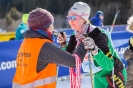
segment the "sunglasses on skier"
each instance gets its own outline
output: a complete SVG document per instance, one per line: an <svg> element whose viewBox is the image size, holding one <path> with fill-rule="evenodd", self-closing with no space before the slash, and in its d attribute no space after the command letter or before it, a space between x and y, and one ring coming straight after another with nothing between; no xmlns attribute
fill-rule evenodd
<svg viewBox="0 0 133 88"><path fill-rule="evenodd" d="M67 20L75 20L80 18L80 16L67 16Z"/></svg>

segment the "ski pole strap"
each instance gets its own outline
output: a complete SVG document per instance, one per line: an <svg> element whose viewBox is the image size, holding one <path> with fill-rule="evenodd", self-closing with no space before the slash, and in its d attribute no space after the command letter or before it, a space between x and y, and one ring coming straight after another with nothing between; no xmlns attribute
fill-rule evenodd
<svg viewBox="0 0 133 88"><path fill-rule="evenodd" d="M74 58L75 56L76 64L76 68L69 68L70 74L70 87L73 88L80 88L81 86L81 69L80 71L81 62L79 56L77 54L73 54Z"/></svg>

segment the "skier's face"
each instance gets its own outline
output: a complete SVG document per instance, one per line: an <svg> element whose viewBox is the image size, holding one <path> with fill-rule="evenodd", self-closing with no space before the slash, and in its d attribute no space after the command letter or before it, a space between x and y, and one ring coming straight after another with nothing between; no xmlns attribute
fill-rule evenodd
<svg viewBox="0 0 133 88"><path fill-rule="evenodd" d="M69 11L68 13L67 20L68 18L68 22L72 29L75 30L80 31L84 24L85 24L85 20L80 16L74 13Z"/></svg>

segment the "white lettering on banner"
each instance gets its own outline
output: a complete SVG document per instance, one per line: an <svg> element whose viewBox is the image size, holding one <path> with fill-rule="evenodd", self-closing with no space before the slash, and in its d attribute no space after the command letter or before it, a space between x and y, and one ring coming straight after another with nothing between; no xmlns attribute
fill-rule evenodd
<svg viewBox="0 0 133 88"><path fill-rule="evenodd" d="M4 70L6 69L6 62L2 62L1 65L1 69Z"/></svg>
<svg viewBox="0 0 133 88"><path fill-rule="evenodd" d="M0 70L4 70L14 68L16 68L16 60L12 60L14 61L1 62L0 65Z"/></svg>
<svg viewBox="0 0 133 88"><path fill-rule="evenodd" d="M124 50L125 51L127 47L123 47L119 48L115 48L115 51L119 54L124 54Z"/></svg>

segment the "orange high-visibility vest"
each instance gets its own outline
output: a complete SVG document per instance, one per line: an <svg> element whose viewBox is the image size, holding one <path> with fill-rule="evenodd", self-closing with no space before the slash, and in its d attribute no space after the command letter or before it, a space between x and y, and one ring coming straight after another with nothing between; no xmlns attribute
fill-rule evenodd
<svg viewBox="0 0 133 88"><path fill-rule="evenodd" d="M13 79L13 84L12 88L56 88L56 64L50 63L46 66L47 67L38 73L37 72L37 67L38 57L40 50L42 46L45 42L50 42L49 40L45 39L33 38L35 39L29 38L25 39L24 39L18 52L17 57L17 64L16 71L15 75Z"/></svg>

